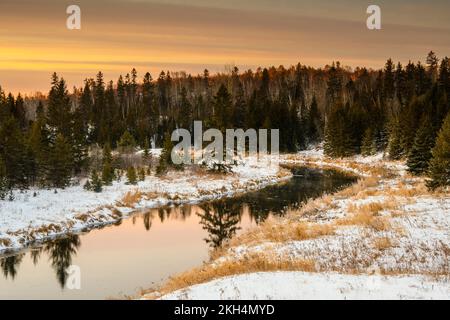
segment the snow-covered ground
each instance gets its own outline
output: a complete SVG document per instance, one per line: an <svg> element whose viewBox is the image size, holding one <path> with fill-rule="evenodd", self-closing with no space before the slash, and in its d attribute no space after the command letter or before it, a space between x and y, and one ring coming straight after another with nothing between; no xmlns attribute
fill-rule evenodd
<svg viewBox="0 0 450 320"><path fill-rule="evenodd" d="M65 233L78 231L82 229L112 223L124 217L137 210L141 209L188 202L194 202L232 195L239 193L264 187L290 177L290 172L275 166L268 167L266 163L254 161L242 163L234 167L232 173L224 175L210 173L194 168L179 172L170 172L164 177L149 176L143 181L134 186L125 184L126 177L122 177L121 181L115 181L112 186L106 186L100 194L84 190L82 186L84 182L79 185L57 190L33 189L22 192L14 191L14 201L0 200L0 252L9 249L18 249L30 243L47 239Z"/></svg>
<svg viewBox="0 0 450 320"><path fill-rule="evenodd" d="M177 283L196 283L197 278L201 284L190 286L171 293L162 286L159 291L165 299L268 299L403 299L450 299L450 194L448 188L431 194L425 186L424 179L410 176L406 171L404 163L386 160L381 153L370 157L356 157L341 159L331 159L324 156L321 149L281 156L282 162L320 167L331 167L358 174L363 178L357 183L335 194L311 200L300 209L280 218L271 219L234 239L213 259L198 270L211 276L201 278L189 272L173 278L168 288L177 288ZM215 280L217 270L230 277ZM231 270L245 271L246 275L233 275ZM264 270L280 272L251 273Z"/></svg>
<svg viewBox="0 0 450 320"><path fill-rule="evenodd" d="M348 275L333 273L311 273L286 271L288 272L264 272L238 275L223 278L176 291L162 297L163 300L216 300L239 299L251 300L266 299L295 299L310 300L319 299L324 300L331 299L335 300L350 299L448 299L450 295L450 288L447 284L424 277L398 276Z"/></svg>

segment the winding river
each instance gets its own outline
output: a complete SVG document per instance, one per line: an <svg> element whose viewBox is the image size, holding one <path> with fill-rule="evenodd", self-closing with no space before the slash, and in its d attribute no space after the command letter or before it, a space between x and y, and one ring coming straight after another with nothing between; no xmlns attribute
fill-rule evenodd
<svg viewBox="0 0 450 320"><path fill-rule="evenodd" d="M331 170L323 170L298 167L292 167L293 178L282 184L269 187L237 197L211 201L194 205L186 205L156 209L138 213L113 225L79 234L68 235L6 256L0 256L0 299L89 299L120 298L137 293L140 288L147 288L157 285L172 275L199 265L208 258L208 253L211 248L218 247L226 240L265 220L269 215L282 215L301 206L307 199L338 190L354 182L356 178ZM81 289L69 289L67 284L70 267L74 265L79 268Z"/></svg>

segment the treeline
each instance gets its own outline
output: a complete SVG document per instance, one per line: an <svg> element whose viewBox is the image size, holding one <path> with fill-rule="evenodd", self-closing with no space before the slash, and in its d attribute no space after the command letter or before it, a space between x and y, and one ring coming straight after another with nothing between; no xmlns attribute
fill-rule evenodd
<svg viewBox="0 0 450 320"><path fill-rule="evenodd" d="M280 67L241 72L235 67L224 73L212 75L206 69L201 75L193 76L182 72L178 73L161 72L156 80L148 72L139 80L135 68L128 74L106 84L102 72L98 73L95 79L86 79L83 86L69 93L64 79L53 73L50 90L47 96L27 97L7 95L0 89L0 195L13 188L26 188L31 185L65 187L74 175L91 173L89 151L96 145L106 150L106 160L111 149L140 147L147 150L151 146L160 147L170 145L166 137L176 128L185 128L192 131L193 120L202 120L205 128L280 128L280 151L294 152L323 141L325 154L340 157L361 153L367 155L384 150L394 159L407 158L411 172L418 174L433 171L431 167L443 166L448 178L448 142L443 121L449 110L450 85L448 57L440 60L430 51L425 64L409 62L405 67L388 60L384 69L376 71L363 68L350 69L337 62L320 70L298 64L289 68ZM114 161L101 164L105 167L114 167ZM450 181L441 179L438 186Z"/></svg>
<svg viewBox="0 0 450 320"><path fill-rule="evenodd" d="M327 155L335 157L344 157L356 154L371 155L384 150L393 160L406 159L409 171L416 175L428 174L432 178L428 186L433 188L450 184L450 151L449 147L450 105L450 65L447 57L439 61L434 53L430 52L427 57L425 67L420 62L416 64L409 62L404 68L399 62L396 66L389 58L384 69L371 76L364 68L355 78L343 83L337 69L330 73L327 92L328 98L332 101L326 114L324 150Z"/></svg>

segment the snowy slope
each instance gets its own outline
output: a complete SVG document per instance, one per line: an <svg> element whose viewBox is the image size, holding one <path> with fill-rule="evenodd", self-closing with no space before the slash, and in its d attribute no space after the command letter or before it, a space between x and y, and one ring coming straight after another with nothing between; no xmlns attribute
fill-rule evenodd
<svg viewBox="0 0 450 320"><path fill-rule="evenodd" d="M333 273L278 272L260 272L227 277L176 291L160 298L164 300L192 299L196 300L235 299L303 299L307 300L318 299L326 300L331 299L448 299L450 295L450 287L447 283L429 279L421 276L391 276L387 277L375 275L348 275Z"/></svg>

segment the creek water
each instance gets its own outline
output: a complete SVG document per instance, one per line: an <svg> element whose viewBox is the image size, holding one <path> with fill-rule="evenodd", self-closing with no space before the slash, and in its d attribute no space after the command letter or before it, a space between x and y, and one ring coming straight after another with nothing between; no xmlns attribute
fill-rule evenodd
<svg viewBox="0 0 450 320"><path fill-rule="evenodd" d="M78 234L67 235L11 254L0 256L0 299L89 299L122 298L127 295L135 295L140 288L148 288L159 284L170 276L199 265L208 258L209 250L220 245L228 239L263 221L271 215L282 215L301 206L306 200L340 189L354 182L356 178L331 170L324 170L301 167L292 167L293 177L286 182L236 197L210 201L193 205L185 205L155 209L139 212L115 224ZM71 289L67 282L72 275L70 266L75 266L79 272L80 289Z"/></svg>

